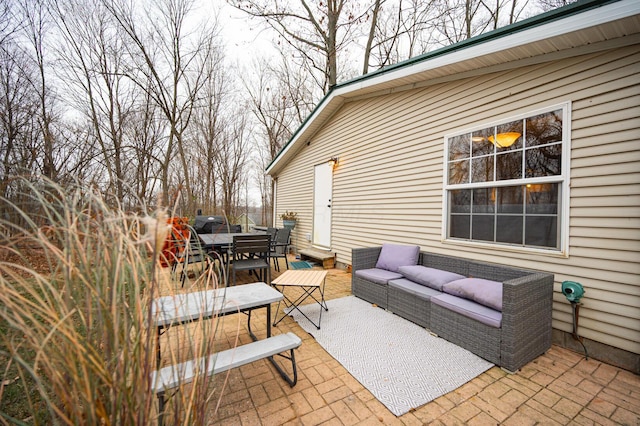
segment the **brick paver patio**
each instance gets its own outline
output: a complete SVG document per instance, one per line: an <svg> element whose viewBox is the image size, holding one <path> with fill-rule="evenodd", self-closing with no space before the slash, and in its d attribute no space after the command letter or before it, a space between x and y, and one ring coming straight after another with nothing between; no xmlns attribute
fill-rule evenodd
<svg viewBox="0 0 640 426"><path fill-rule="evenodd" d="M536 424L563 425L640 425L640 376L592 359L586 360L582 354L555 346L514 375L508 374L496 366L461 387L400 417L394 415L355 379L291 318L287 317L273 331L273 335L293 331L304 341L296 353L298 368L298 384L292 388L280 377L268 361L264 360L231 370L228 375L217 375L214 380L215 396L210 405L210 424L223 425L422 425L532 425ZM325 298L329 300L350 295L351 275L343 270L329 270L327 278ZM222 325L225 333L234 337L240 320L240 343L249 342L244 315L226 316ZM263 333L266 321L264 310L259 310L252 321L258 334ZM239 282L254 282L249 275L242 275Z"/></svg>

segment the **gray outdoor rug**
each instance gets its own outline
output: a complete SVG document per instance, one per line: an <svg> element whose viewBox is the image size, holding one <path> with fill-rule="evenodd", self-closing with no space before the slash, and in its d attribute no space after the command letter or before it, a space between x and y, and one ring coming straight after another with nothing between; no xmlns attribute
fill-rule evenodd
<svg viewBox="0 0 640 426"><path fill-rule="evenodd" d="M337 360L365 387L397 417L459 387L490 368L492 364L464 349L430 334L426 329L353 296L327 301L329 312L323 312L320 331L296 311L289 313L303 329L313 336L323 348ZM300 307L311 319L317 319L320 307L316 303Z"/></svg>

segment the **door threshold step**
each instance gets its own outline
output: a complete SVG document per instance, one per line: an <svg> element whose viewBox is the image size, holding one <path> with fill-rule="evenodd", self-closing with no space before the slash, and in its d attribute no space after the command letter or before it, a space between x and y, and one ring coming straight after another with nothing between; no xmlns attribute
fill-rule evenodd
<svg viewBox="0 0 640 426"><path fill-rule="evenodd" d="M299 251L300 256L301 260L316 260L322 262L323 269L333 269L335 266L335 253L328 251L316 249L308 248L310 249L304 249Z"/></svg>

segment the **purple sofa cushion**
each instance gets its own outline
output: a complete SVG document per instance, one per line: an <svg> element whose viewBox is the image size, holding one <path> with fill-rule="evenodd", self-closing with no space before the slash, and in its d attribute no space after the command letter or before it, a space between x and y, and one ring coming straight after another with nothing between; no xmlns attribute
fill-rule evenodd
<svg viewBox="0 0 640 426"><path fill-rule="evenodd" d="M500 328L501 326L502 313L481 304L449 294L444 293L439 295L431 297L431 303L442 307L495 328Z"/></svg>
<svg viewBox="0 0 640 426"><path fill-rule="evenodd" d="M421 265L409 265L399 267L398 270L404 277L419 284L430 287L439 291L442 291L443 285L449 282L466 278L465 276L455 273L438 269L426 267Z"/></svg>
<svg viewBox="0 0 640 426"><path fill-rule="evenodd" d="M443 285L442 292L468 299L501 312L502 310L502 283L500 282L476 278L467 278L450 282Z"/></svg>
<svg viewBox="0 0 640 426"><path fill-rule="evenodd" d="M407 245L387 244L383 244L376 264L376 268L383 269L394 272L398 272L398 268L401 266L410 265L417 265L420 247L416 246Z"/></svg>
<svg viewBox="0 0 640 426"><path fill-rule="evenodd" d="M365 269L355 271L355 275L361 278L378 284L385 285L391 280L402 278L401 274L383 269L375 268Z"/></svg>

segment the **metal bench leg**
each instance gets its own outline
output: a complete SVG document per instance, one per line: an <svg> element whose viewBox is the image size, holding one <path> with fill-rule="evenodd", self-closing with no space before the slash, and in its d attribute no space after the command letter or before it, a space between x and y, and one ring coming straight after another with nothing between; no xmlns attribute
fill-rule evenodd
<svg viewBox="0 0 640 426"><path fill-rule="evenodd" d="M165 405L164 392L160 392L156 395L158 395L159 410L158 423L159 426L163 426L163 422Z"/></svg>
<svg viewBox="0 0 640 426"><path fill-rule="evenodd" d="M296 386L297 380L297 365L295 360L294 349L291 348L289 356L282 354L278 354L278 356L285 358L290 360L292 364L292 369L293 377L290 377L281 367L275 360L273 356L269 357L269 360L273 365L279 373L284 380L292 387Z"/></svg>

